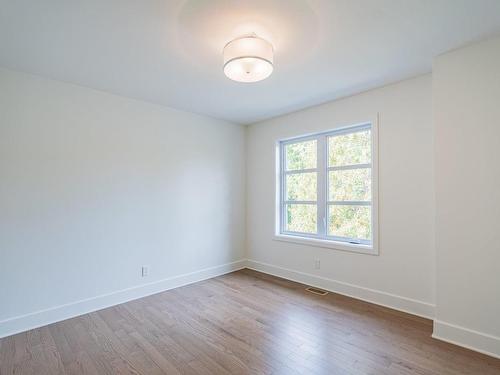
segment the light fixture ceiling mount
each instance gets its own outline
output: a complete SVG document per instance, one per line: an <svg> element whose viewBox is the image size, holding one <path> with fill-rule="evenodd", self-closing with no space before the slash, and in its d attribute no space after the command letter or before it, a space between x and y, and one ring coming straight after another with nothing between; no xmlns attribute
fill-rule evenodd
<svg viewBox="0 0 500 375"><path fill-rule="evenodd" d="M274 54L273 46L266 40L252 34L235 39L226 44L223 50L224 66L224 72L227 77L234 81L247 83L258 82L270 76L273 70Z"/></svg>

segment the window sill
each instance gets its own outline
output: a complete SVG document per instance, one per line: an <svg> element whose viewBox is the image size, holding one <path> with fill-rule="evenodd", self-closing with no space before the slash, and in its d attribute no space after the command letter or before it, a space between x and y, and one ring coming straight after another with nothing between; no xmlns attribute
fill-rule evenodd
<svg viewBox="0 0 500 375"><path fill-rule="evenodd" d="M290 242L292 243L305 245L325 248L371 255L379 255L377 249L369 245L353 244L336 241L313 238L303 237L291 235L279 234L275 234L273 238L276 241Z"/></svg>

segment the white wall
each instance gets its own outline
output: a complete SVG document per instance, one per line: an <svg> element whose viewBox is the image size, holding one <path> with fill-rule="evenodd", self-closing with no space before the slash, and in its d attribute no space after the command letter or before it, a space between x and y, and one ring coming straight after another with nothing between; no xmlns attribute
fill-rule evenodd
<svg viewBox="0 0 500 375"><path fill-rule="evenodd" d="M305 110L250 126L247 130L247 253L252 267L338 291L426 316L433 316L434 250L433 132L431 109L431 74L420 77ZM379 132L379 196L380 256L374 256L275 241L273 241L275 213L275 142L279 139L332 129L337 127L371 120L380 113ZM314 270L315 258L321 259L321 270Z"/></svg>
<svg viewBox="0 0 500 375"><path fill-rule="evenodd" d="M0 337L12 333L245 266L245 242L250 267L425 316L436 317L433 336L500 357L500 229L500 169L497 164L500 141L500 37L439 56L435 61L433 73L291 114L243 128L236 125L59 82L0 69ZM275 142L280 139L371 120L379 113L379 140L380 256L374 256L274 241ZM141 265L150 265L150 276L141 279ZM321 259L321 270L314 270L314 259Z"/></svg>
<svg viewBox="0 0 500 375"><path fill-rule="evenodd" d="M71 315L156 291L177 283L150 285L145 289L123 290L243 259L245 222L245 131L241 126L120 97L85 88L0 69L0 336ZM97 302L88 301L32 316L23 315L111 293L122 291L119 295L103 297ZM230 265L202 272L200 277L235 268ZM150 276L141 279L141 265L150 265ZM188 275L177 282L196 279L196 275Z"/></svg>
<svg viewBox="0 0 500 375"><path fill-rule="evenodd" d="M436 208L437 302L435 336L481 350L500 357L500 152L500 38L495 38L437 57L434 64L433 99L436 146Z"/></svg>

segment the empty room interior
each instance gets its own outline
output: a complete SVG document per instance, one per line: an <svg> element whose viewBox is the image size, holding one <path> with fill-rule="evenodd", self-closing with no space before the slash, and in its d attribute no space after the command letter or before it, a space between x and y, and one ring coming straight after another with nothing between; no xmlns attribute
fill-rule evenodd
<svg viewBox="0 0 500 375"><path fill-rule="evenodd" d="M103 374L348 374L483 375L500 374L500 34L500 0L0 0L0 375Z"/></svg>

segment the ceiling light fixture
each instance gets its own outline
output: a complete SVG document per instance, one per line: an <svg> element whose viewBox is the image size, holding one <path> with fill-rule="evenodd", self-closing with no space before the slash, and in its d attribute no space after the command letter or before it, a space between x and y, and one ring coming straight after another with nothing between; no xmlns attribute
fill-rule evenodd
<svg viewBox="0 0 500 375"><path fill-rule="evenodd" d="M234 81L248 83L260 81L270 76L273 70L273 59L274 55L273 46L267 41L253 34L249 36L244 36L233 40L226 45L223 50L224 68L224 72L227 77Z"/></svg>

